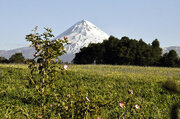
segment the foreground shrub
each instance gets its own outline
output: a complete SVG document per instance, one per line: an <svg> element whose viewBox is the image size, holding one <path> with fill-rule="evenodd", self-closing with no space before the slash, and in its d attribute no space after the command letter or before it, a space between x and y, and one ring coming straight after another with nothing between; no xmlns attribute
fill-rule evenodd
<svg viewBox="0 0 180 119"><path fill-rule="evenodd" d="M64 38L64 40L58 39L50 40L55 36L52 34L52 30L48 28L45 28L46 31L42 34L37 33L37 26L34 31L34 33L27 35L26 36L27 41L30 41L31 43L31 47L35 47L36 53L35 51L33 62L31 62L29 63L29 67L31 71L31 74L29 78L30 80L29 85L31 85L35 88L37 92L35 93L39 96L38 105L38 118L47 118L48 114L49 100L54 99L58 100L56 96L55 84L54 83L57 79L57 75L58 71L62 69L62 68L57 65L55 65L59 62L61 62L59 58L59 56L63 55L65 52L64 47L63 45L67 43L67 38ZM35 60L38 60L38 63L35 62Z"/></svg>

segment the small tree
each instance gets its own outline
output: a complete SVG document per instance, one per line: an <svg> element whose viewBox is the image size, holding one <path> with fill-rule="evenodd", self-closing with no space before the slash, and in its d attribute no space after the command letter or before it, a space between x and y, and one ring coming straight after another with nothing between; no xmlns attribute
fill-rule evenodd
<svg viewBox="0 0 180 119"><path fill-rule="evenodd" d="M162 49L160 48L160 44L158 40L156 38L152 43L152 49L151 53L152 51L151 56L151 65L158 65L158 61L160 60L162 52Z"/></svg>
<svg viewBox="0 0 180 119"><path fill-rule="evenodd" d="M12 63L23 63L24 61L24 55L23 57L22 53L17 53L13 54L9 59L9 62Z"/></svg>
<svg viewBox="0 0 180 119"><path fill-rule="evenodd" d="M161 58L160 61L159 60L161 66L174 67L178 67L180 63L179 64L179 59L177 54L175 50L170 50L169 52L164 54Z"/></svg>
<svg viewBox="0 0 180 119"><path fill-rule="evenodd" d="M34 60L38 60L38 64L34 61L29 63L29 68L31 69L30 84L34 85L39 96L40 97L39 108L38 116L45 118L48 118L46 113L47 107L47 98L50 97L54 97L56 98L55 90L55 86L54 81L57 80L57 74L59 69L61 69L62 68L57 65L54 65L62 60L59 59L59 56L63 55L65 52L64 47L63 45L67 43L67 37L64 37L64 40L58 39L50 40L55 36L52 34L52 30L48 28L45 28L45 32L42 34L37 33L37 27L35 27L34 33L27 35L26 36L27 41L30 41L31 43L31 47L35 47L36 52L35 52L34 56ZM54 94L49 93L54 90Z"/></svg>

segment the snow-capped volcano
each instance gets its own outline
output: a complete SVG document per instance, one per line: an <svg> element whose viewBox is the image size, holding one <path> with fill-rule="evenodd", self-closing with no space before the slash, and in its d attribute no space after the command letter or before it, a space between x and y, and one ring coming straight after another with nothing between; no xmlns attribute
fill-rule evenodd
<svg viewBox="0 0 180 119"><path fill-rule="evenodd" d="M104 40L109 38L109 35L108 35L104 32L88 21L87 20L83 20L79 22L78 22L71 27L67 30L61 34L56 37L55 38L55 39L59 38L63 40L65 35L68 39L69 45L65 45L65 48L67 53L60 57L60 59L64 62L71 62L75 56L75 52L76 53L80 51L80 48L88 46L89 43L100 43ZM21 48L5 51L0 51L0 56L2 56L8 58L13 54L18 52L22 52L24 57L27 58L32 58L34 57L35 49L31 47L23 47L25 48Z"/></svg>
<svg viewBox="0 0 180 119"><path fill-rule="evenodd" d="M68 39L68 43L69 41L70 45L65 45L65 47L67 54L74 54L80 51L80 48L88 46L89 43L99 43L104 42L102 41L109 38L109 35L108 35L93 24L86 20L81 20L83 21L78 22L61 34L60 35L56 37L56 39L58 38L63 39L63 38L65 35Z"/></svg>

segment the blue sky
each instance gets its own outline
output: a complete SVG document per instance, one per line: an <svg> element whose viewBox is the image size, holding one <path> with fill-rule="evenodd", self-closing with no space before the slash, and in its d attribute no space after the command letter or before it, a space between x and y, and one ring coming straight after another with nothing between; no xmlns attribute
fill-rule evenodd
<svg viewBox="0 0 180 119"><path fill-rule="evenodd" d="M180 0L0 0L0 50L6 50L28 46L29 43L25 40L25 35L31 33L31 31L35 26L39 26L40 32L42 32L44 27L48 27L52 28L56 37L58 35L77 22L83 19L90 21L102 30L108 34L120 38L123 36L127 36L131 38L139 40L141 37L146 43L150 43L156 38L160 41L161 47L174 46L180 46Z"/></svg>

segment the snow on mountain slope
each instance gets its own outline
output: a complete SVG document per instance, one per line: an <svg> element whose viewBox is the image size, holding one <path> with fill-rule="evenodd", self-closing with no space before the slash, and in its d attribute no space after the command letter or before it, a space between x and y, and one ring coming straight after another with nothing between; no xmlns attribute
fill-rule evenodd
<svg viewBox="0 0 180 119"><path fill-rule="evenodd" d="M67 52L67 56L69 54L74 54L80 51L80 48L88 46L89 43L99 43L104 42L102 41L109 38L109 35L108 35L93 24L86 20L81 20L83 21L78 22L71 27L67 30L58 36L57 35L56 39L58 38L63 39L63 38L65 35L68 39L68 43L69 41L70 45L65 45L65 48ZM71 57L70 59L72 59Z"/></svg>

